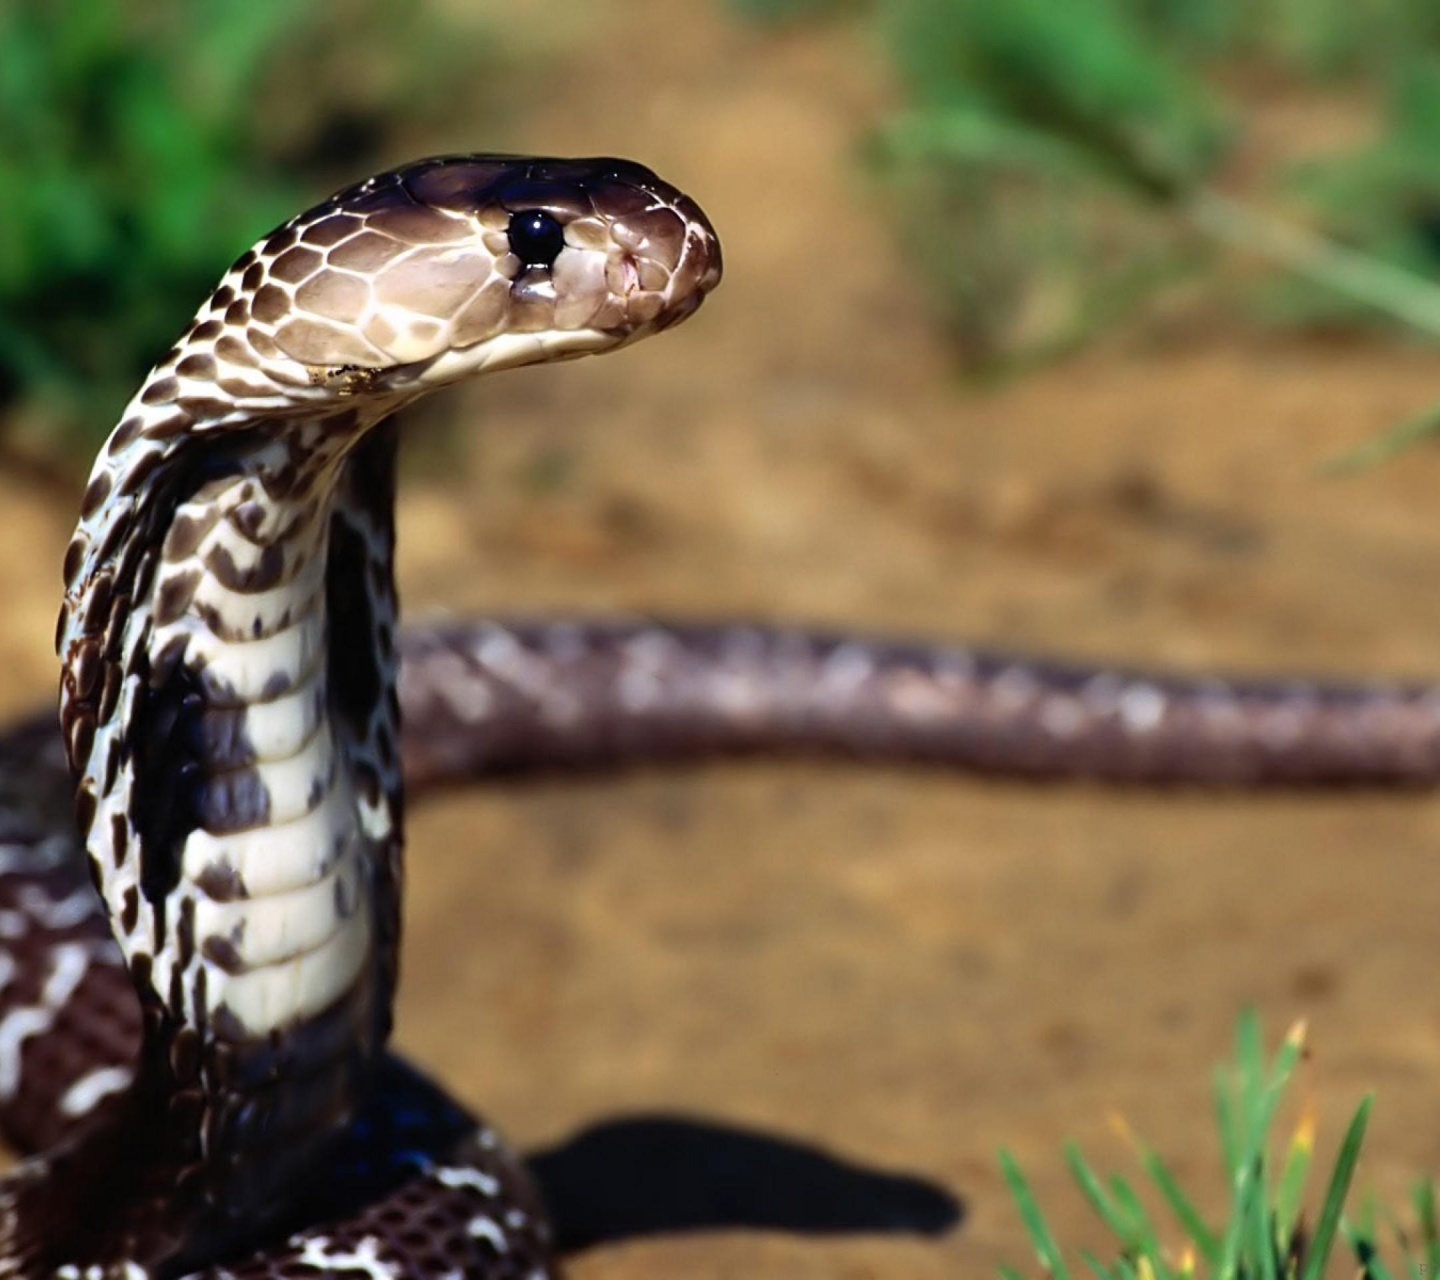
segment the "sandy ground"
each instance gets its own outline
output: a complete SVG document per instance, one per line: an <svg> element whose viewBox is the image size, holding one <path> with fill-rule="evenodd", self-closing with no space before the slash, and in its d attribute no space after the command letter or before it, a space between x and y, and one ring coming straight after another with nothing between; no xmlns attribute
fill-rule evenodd
<svg viewBox="0 0 1440 1280"><path fill-rule="evenodd" d="M1309 1018L1314 1052L1301 1092L1318 1110L1326 1150L1363 1090L1380 1092L1362 1180L1391 1197L1440 1160L1440 1029L1433 1001L1440 809L1430 796L1216 796L1017 786L909 771L756 764L475 789L415 811L400 1045L528 1147L554 1146L593 1124L650 1111L738 1126L930 1183L963 1204L963 1220L943 1234L710 1230L604 1245L574 1259L575 1277L956 1277L1029 1256L994 1160L1002 1143L1021 1156L1068 1239L1096 1242L1057 1151L1074 1134L1104 1161L1128 1161L1106 1118L1119 1111L1218 1202L1207 1080L1242 1005L1257 1004L1272 1038L1293 1018ZM462 404L478 425L443 462L419 457L404 498L402 577L411 613L521 608L794 618L1174 665L1422 675L1434 668L1440 465L1431 449L1357 481L1317 479L1314 463L1430 401L1440 384L1436 358L1365 343L1317 345L1209 323L1137 335L984 395L957 384L902 253L860 191L852 148L882 93L852 36L758 39L696 4L681 22L663 0L574 0L545 6L558 35L515 125L466 120L433 145L634 153L694 192L726 240L725 287L684 330L610 360L507 377ZM51 498L0 480L8 552L0 561L3 702L20 707L51 686L56 569L72 517ZM740 1200L764 1178L742 1161L733 1171Z"/></svg>

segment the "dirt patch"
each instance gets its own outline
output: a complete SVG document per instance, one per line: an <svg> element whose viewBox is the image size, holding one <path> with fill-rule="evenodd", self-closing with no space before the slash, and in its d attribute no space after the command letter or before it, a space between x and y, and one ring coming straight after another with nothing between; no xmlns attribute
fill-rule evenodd
<svg viewBox="0 0 1440 1280"><path fill-rule="evenodd" d="M595 1250L573 1264L578 1280L666 1275L955 1277L1029 1257L993 1157L1002 1143L1022 1157L1067 1239L1095 1243L1056 1154L1066 1135L1123 1160L1106 1118L1117 1109L1217 1201L1207 1079L1241 1004L1258 1004L1270 1033L1308 1017L1317 1058L1307 1077L1327 1147L1364 1089L1380 1093L1362 1179L1396 1201L1409 1178L1440 1163L1440 1031L1432 1001L1440 809L1429 796L1232 797L1019 787L920 772L754 765L480 789L415 812L400 1045L526 1145L546 1145L618 1114L668 1110L749 1126L937 1183L965 1202L965 1222L941 1239L705 1233ZM761 41L696 5L681 19L660 0L547 5L557 29L584 20L583 44L556 37L520 131L496 138L474 121L468 146L634 153L690 189L710 211L727 246L727 284L682 331L614 359L499 379L464 403L479 428L461 442L463 484L418 466L404 497L402 577L411 614L505 609L782 617L1165 664L1425 675L1440 627L1434 451L1346 483L1317 479L1314 463L1428 402L1440 384L1435 357L1375 345L1286 342L1218 323L1126 339L1006 388L979 395L957 385L902 251L865 195L852 144L884 90L846 32ZM9 553L1 558L3 701L19 707L54 680L49 643L68 513L11 484L3 492Z"/></svg>

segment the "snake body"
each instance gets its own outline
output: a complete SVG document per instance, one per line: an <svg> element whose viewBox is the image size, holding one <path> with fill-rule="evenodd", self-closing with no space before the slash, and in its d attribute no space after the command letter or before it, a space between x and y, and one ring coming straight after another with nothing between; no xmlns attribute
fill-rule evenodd
<svg viewBox="0 0 1440 1280"><path fill-rule="evenodd" d="M363 1273L372 1280L551 1275L545 1218L519 1160L439 1090L386 1054L399 928L403 789L535 767L604 765L758 750L912 760L1037 777L1238 784L1433 781L1440 773L1440 697L1427 688L1204 680L1046 664L968 650L767 627L646 622L489 621L398 632L391 570L395 435L387 414L432 388L475 373L613 348L684 319L720 278L718 243L695 204L633 163L474 156L423 161L355 185L280 228L240 259L130 405L94 468L66 564L61 628L62 734L46 716L0 737L0 1130L31 1158L0 1184L0 1275L69 1277Z"/></svg>
<svg viewBox="0 0 1440 1280"><path fill-rule="evenodd" d="M519 770L649 763L758 752L908 762L1036 779L1087 778L1122 783L1234 786L1427 785L1440 779L1440 689L1422 684L1328 682L1298 679L1225 679L1053 662L944 644L904 642L765 625L495 620L449 624L401 634L404 768L414 783L434 783Z"/></svg>
<svg viewBox="0 0 1440 1280"><path fill-rule="evenodd" d="M383 419L430 389L476 373L613 349L686 318L720 278L719 244L698 206L631 162L466 156L423 161L364 181L290 221L239 259L132 401L94 466L67 559L59 631L62 740L74 784L77 834L114 943L98 935L63 823L41 814L6 847L0 901L11 913L12 1007L0 1027L12 1046L10 1098L33 1106L31 1141L58 1141L0 1182L0 1275L285 1275L360 1268L375 1276L542 1276L549 1273L545 1225L518 1161L439 1092L384 1056L395 982L401 887L402 808L392 571L395 434ZM66 1040L58 1025L108 1004L93 978L119 951L140 1030L131 1060L115 1057L126 1029L112 1016L110 1046ZM24 1058L29 1047L59 1058L47 1072ZM26 1092L50 1090L48 1109Z"/></svg>

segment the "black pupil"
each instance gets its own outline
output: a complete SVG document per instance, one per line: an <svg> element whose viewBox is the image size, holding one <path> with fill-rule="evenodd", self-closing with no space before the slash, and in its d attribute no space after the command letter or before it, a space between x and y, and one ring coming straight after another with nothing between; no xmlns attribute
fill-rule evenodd
<svg viewBox="0 0 1440 1280"><path fill-rule="evenodd" d="M544 211L528 210L512 214L508 228L510 249L526 267L548 267L555 261L564 245L563 228L556 219Z"/></svg>

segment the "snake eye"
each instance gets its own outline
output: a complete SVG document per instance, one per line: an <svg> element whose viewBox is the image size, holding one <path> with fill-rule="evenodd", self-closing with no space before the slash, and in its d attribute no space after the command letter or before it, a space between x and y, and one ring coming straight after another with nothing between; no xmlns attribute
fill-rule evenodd
<svg viewBox="0 0 1440 1280"><path fill-rule="evenodd" d="M526 210L511 214L507 232L511 251L527 267L545 268L553 264L564 246L563 227L553 216L541 210Z"/></svg>

